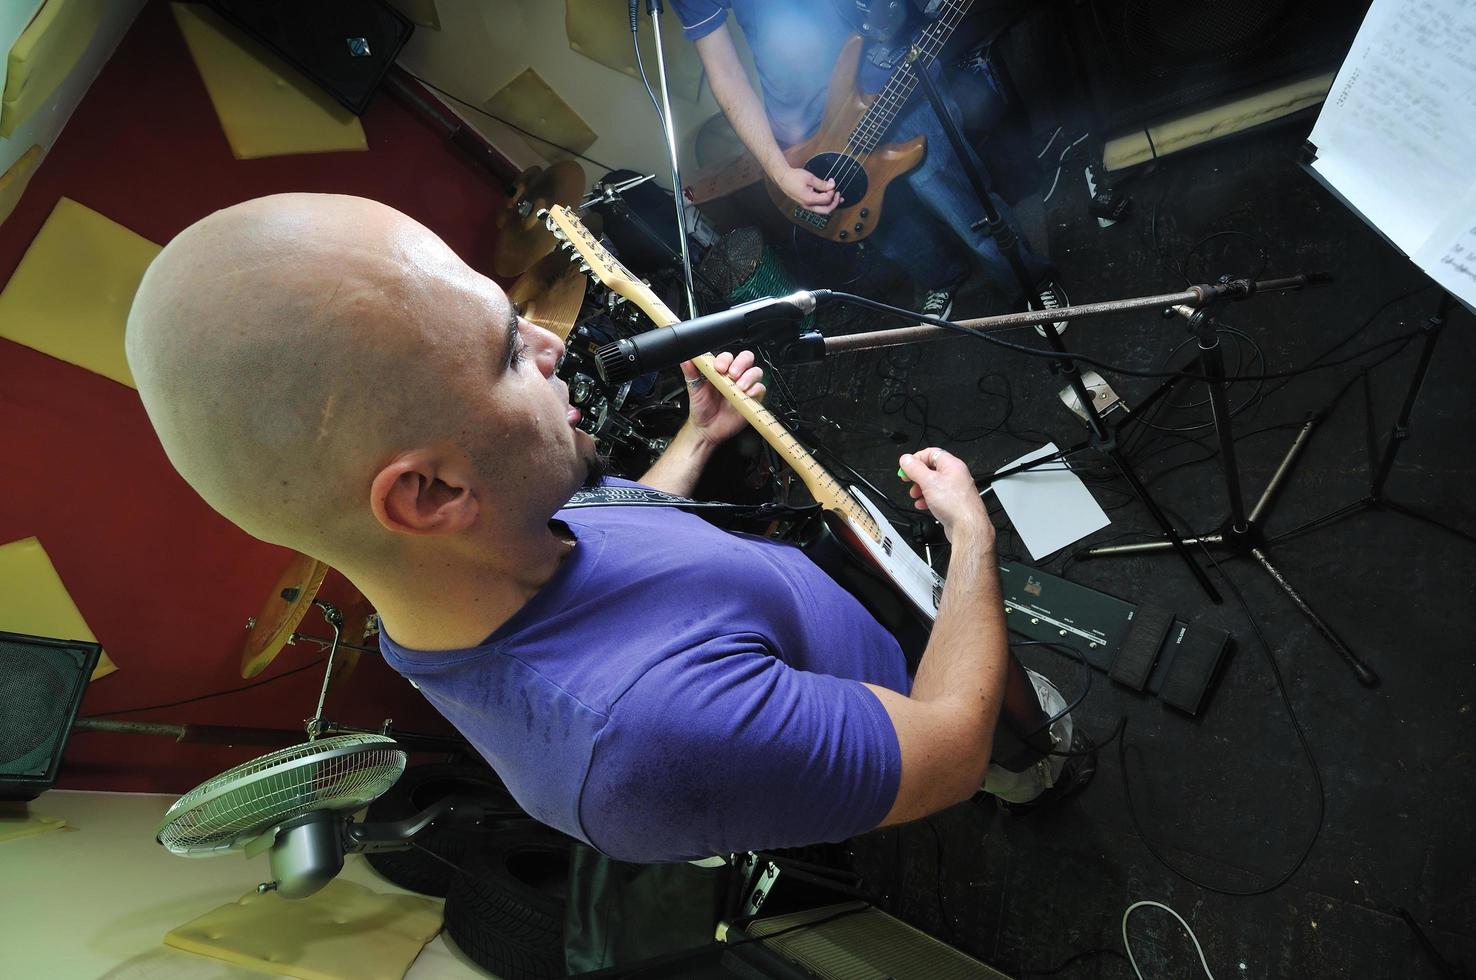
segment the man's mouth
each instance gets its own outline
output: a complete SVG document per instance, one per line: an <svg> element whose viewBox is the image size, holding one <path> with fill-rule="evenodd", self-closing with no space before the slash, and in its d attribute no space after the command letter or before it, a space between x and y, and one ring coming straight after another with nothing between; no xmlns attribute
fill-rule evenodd
<svg viewBox="0 0 1476 980"><path fill-rule="evenodd" d="M566 413L569 426L576 426L583 416L578 408L571 406Z"/></svg>

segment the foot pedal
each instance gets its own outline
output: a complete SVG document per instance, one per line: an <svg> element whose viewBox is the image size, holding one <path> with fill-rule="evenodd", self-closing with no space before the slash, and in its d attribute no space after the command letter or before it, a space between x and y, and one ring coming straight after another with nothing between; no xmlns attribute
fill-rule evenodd
<svg viewBox="0 0 1476 980"><path fill-rule="evenodd" d="M1131 629L1109 671L1109 676L1113 681L1137 691L1144 689L1165 638L1174 620L1174 613L1161 607L1143 604L1138 606L1132 621Z"/></svg>
<svg viewBox="0 0 1476 980"><path fill-rule="evenodd" d="M1209 687L1229 647L1230 634L1216 628L1204 626L1192 626L1187 631L1168 670L1158 694L1162 701L1189 714L1197 715L1203 707Z"/></svg>

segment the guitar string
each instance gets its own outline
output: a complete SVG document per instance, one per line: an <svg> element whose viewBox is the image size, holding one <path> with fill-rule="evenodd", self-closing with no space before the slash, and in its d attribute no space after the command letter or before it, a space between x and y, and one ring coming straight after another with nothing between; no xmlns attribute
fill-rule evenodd
<svg viewBox="0 0 1476 980"><path fill-rule="evenodd" d="M825 179L836 179L838 186L851 178L874 149L892 120L888 118L885 125L876 121L883 116L893 116L905 103L915 83L913 62L902 66L892 77L851 135L846 144L846 154L833 163ZM918 46L920 53L918 61L926 66L941 50L940 38L951 33L957 25L952 19L954 14L961 16L969 1L965 0L959 6L949 5L947 12L926 30ZM844 175L838 175L838 168L846 168ZM936 43L939 51L929 50ZM858 151L860 160L855 159Z"/></svg>
<svg viewBox="0 0 1476 980"><path fill-rule="evenodd" d="M893 75L847 141L845 154L832 164L824 179L835 179L838 189L861 169L894 119L888 118L884 125L876 121L883 116L894 117L910 96L916 83L915 71L918 65L925 70L937 56L971 4L971 0L945 0L948 4L946 11L924 33L922 40L918 43L919 55L915 62L905 64Z"/></svg>
<svg viewBox="0 0 1476 980"><path fill-rule="evenodd" d="M738 394L755 415L749 422L762 434L767 430L777 445L773 447L789 458L791 467L803 477L804 468L811 470L817 489L828 491L836 508L845 513L873 539L880 540L883 533L870 514L854 502L837 478L822 466L814 457L767 407L738 390L730 382L725 386ZM628 283L640 282L624 265L601 245L576 217L570 216L581 232L565 229L571 243L577 238L590 249L590 255L584 257L592 266L599 265L620 272ZM660 319L676 322L677 318L668 309ZM709 358L704 365L715 370ZM722 381L730 380L718 374Z"/></svg>

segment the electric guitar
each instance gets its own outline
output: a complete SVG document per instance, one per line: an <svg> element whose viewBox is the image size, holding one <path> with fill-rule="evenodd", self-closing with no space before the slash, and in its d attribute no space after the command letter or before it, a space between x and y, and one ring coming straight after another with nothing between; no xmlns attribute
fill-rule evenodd
<svg viewBox="0 0 1476 980"><path fill-rule="evenodd" d="M945 581L900 538L878 508L854 488L846 488L815 459L765 406L739 389L730 378L715 369L711 353L692 359L703 378L728 400L797 474L815 500L821 505L829 530L874 573L879 574L929 626L936 616ZM570 209L558 204L547 212L545 221L562 248L580 258L580 269L641 309L658 326L668 326L680 320L651 289L605 249Z"/></svg>
<svg viewBox="0 0 1476 980"><path fill-rule="evenodd" d="M711 353L691 359L703 378L722 394L793 469L822 509L824 534L805 543L806 554L856 597L897 640L913 671L921 658L942 599L945 580L902 540L878 508L854 487L847 488L826 471L769 410L715 369ZM668 326L680 320L652 291L610 254L567 207L558 204L542 215L561 248L580 259L580 269L641 309L657 326ZM1036 691L1020 661L1012 653L1007 656L1000 726L995 732L995 748L1012 753L1032 739L1039 743L1043 714Z"/></svg>
<svg viewBox="0 0 1476 980"><path fill-rule="evenodd" d="M918 166L926 150L925 136L887 145L878 145L917 85L916 71L930 65L965 15L973 0L942 0L940 13L920 35L881 91L867 96L857 92L856 79L864 40L854 35L843 46L829 84L823 118L814 136L783 151L789 165L805 169L824 179L835 179L837 190L845 202L829 214L817 214L790 200L772 180L764 179L770 200L790 222L809 232L832 241L857 242L872 234L880 219L884 195L890 182ZM751 156L746 155L719 173L697 181L686 193L695 204L720 196L764 176Z"/></svg>

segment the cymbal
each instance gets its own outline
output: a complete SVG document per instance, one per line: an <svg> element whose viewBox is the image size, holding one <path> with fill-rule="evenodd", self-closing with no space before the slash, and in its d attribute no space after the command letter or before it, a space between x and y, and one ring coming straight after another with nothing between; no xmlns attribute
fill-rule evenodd
<svg viewBox="0 0 1476 980"><path fill-rule="evenodd" d="M585 298L587 278L562 250L555 250L538 261L512 284L507 295L520 315L555 334L562 341L566 341L576 322ZM598 224L598 215L590 214L587 219Z"/></svg>
<svg viewBox="0 0 1476 980"><path fill-rule="evenodd" d="M327 564L302 554L297 554L279 576L260 611L247 626L248 633L241 659L241 677L246 678L256 676L273 661L310 608L329 569Z"/></svg>
<svg viewBox="0 0 1476 980"><path fill-rule="evenodd" d="M585 176L582 167L573 160L561 160L544 169L536 166L528 168L515 180L514 191L498 218L498 235L492 262L492 272L499 277L510 278L523 274L541 258L555 250L556 241L536 212L558 204L572 206L578 202L585 188Z"/></svg>

